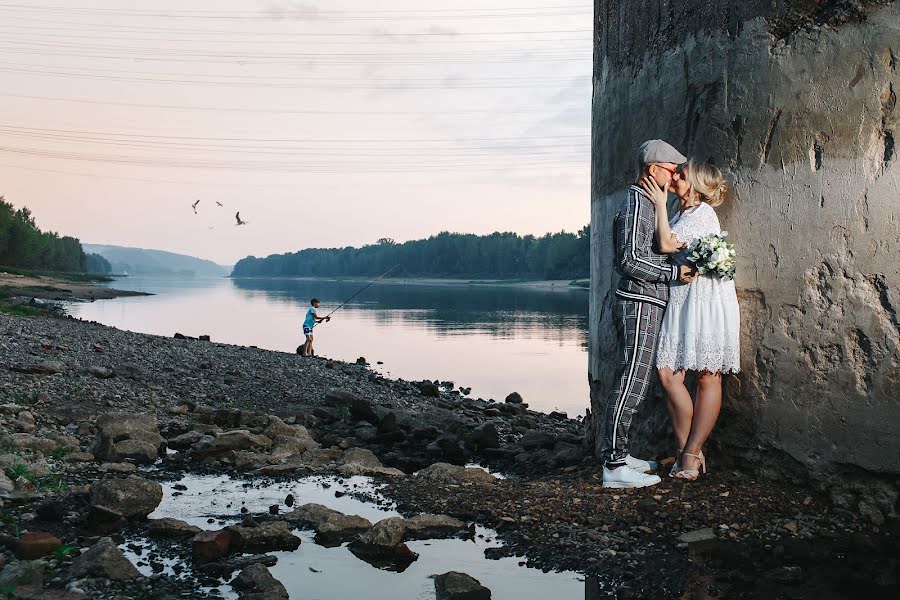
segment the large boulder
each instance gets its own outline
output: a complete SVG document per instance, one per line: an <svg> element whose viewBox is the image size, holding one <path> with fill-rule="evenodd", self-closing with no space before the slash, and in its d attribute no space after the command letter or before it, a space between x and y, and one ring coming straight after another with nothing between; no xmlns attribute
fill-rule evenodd
<svg viewBox="0 0 900 600"><path fill-rule="evenodd" d="M231 546L233 550L246 553L261 553L280 550L295 550L301 545L301 539L293 534L291 527L285 521L271 521L260 524L255 527L246 527L237 525L226 528L232 535Z"/></svg>
<svg viewBox="0 0 900 600"><path fill-rule="evenodd" d="M348 477L362 475L371 476L375 475L394 476L404 476L404 473L400 470L383 466L379 459L370 450L359 448L350 448L344 452L342 459L344 464L338 469L341 474Z"/></svg>
<svg viewBox="0 0 900 600"><path fill-rule="evenodd" d="M130 476L124 479L108 479L99 481L92 486L91 493L91 504L108 508L120 513L126 518L144 518L156 509L163 497L163 489L159 483L136 476Z"/></svg>
<svg viewBox="0 0 900 600"><path fill-rule="evenodd" d="M96 420L98 432L91 451L99 460L114 462L130 460L140 464L152 464L165 451L166 441L160 434L155 416L143 414L116 412L103 415Z"/></svg>
<svg viewBox="0 0 900 600"><path fill-rule="evenodd" d="M393 565L397 570L402 571L418 558L417 554L410 549L403 542L407 529L405 519L397 517L392 517L380 521L354 541L350 543L348 547L353 554L359 558L376 566L382 566Z"/></svg>
<svg viewBox="0 0 900 600"><path fill-rule="evenodd" d="M106 537L101 539L84 553L74 560L69 570L69 578L93 577L102 578L118 581L126 581L140 577L140 573L115 544L111 538Z"/></svg>
<svg viewBox="0 0 900 600"><path fill-rule="evenodd" d="M328 391L325 396L325 403L330 406L339 407L346 407L350 412L353 419L357 421L366 421L374 425L378 425L380 420L377 413L374 403L361 397L357 394L351 391L334 388Z"/></svg>
<svg viewBox="0 0 900 600"><path fill-rule="evenodd" d="M230 583L238 592L240 600L289 600L289 595L283 584L273 577L269 571L264 565L257 563L246 568Z"/></svg>
<svg viewBox="0 0 900 600"><path fill-rule="evenodd" d="M202 531L196 534L192 539L192 557L195 562L201 564L217 560L226 556L229 552L231 547L232 535L228 529L213 531Z"/></svg>
<svg viewBox="0 0 900 600"><path fill-rule="evenodd" d="M231 450L238 450L261 449L269 448L272 444L272 440L264 435L254 434L245 429L239 429L225 432L216 436L209 446L209 451L216 452Z"/></svg>
<svg viewBox="0 0 900 600"><path fill-rule="evenodd" d="M406 530L405 539L430 539L450 537L455 536L468 531L469 529L466 523L454 518L445 515L421 514L405 520Z"/></svg>
<svg viewBox="0 0 900 600"><path fill-rule="evenodd" d="M52 440L26 433L17 433L0 436L0 443L3 447L15 450L21 450L40 453L47 454L58 448L57 442Z"/></svg>
<svg viewBox="0 0 900 600"><path fill-rule="evenodd" d="M480 582L472 577L464 573L456 572L452 572L436 575L434 579L435 583L436 600L491 600L491 591L480 584Z"/></svg>
<svg viewBox="0 0 900 600"><path fill-rule="evenodd" d="M160 519L154 519L149 522L149 534L154 537L192 537L203 531L198 527L177 519L171 518L164 518Z"/></svg>
<svg viewBox="0 0 900 600"><path fill-rule="evenodd" d="M350 540L371 528L373 524L368 520L360 516L344 514L319 504L311 503L299 507L287 514L283 518L301 528L310 528L316 531L315 542L323 546L334 546Z"/></svg>

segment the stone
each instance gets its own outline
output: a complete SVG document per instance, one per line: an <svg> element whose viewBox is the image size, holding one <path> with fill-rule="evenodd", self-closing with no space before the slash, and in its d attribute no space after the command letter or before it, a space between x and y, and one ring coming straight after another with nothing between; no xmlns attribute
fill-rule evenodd
<svg viewBox="0 0 900 600"><path fill-rule="evenodd" d="M71 463L87 463L94 462L96 457L90 452L83 452L77 451L67 454L64 458L65 461Z"/></svg>
<svg viewBox="0 0 900 600"><path fill-rule="evenodd" d="M107 535L116 532L121 526L125 519L121 512L102 506L92 505L89 508L86 524L86 528L92 532L101 535Z"/></svg>
<svg viewBox="0 0 900 600"><path fill-rule="evenodd" d="M160 519L153 519L149 521L149 535L156 537L174 537L178 538L183 537L185 538L194 536L202 531L199 527L192 525L180 520L172 518L162 518Z"/></svg>
<svg viewBox="0 0 900 600"><path fill-rule="evenodd" d="M230 584L238 591L240 600L289 600L288 592L280 582L272 576L267 567L258 563L245 568Z"/></svg>
<svg viewBox="0 0 900 600"><path fill-rule="evenodd" d="M406 520L406 532L405 539L433 539L451 537L468 531L468 526L463 522L457 519L444 515L424 514L420 514Z"/></svg>
<svg viewBox="0 0 900 600"><path fill-rule="evenodd" d="M406 524L404 519L399 517L392 517L380 521L348 545L348 549L357 557L376 566L381 565L397 565L401 571L418 558L417 554L411 550L403 542L406 531Z"/></svg>
<svg viewBox="0 0 900 600"><path fill-rule="evenodd" d="M58 444L55 441L27 433L17 433L0 436L0 446L14 449L47 454L58 448Z"/></svg>
<svg viewBox="0 0 900 600"><path fill-rule="evenodd" d="M464 573L451 571L434 577L435 586L436 600L491 600L491 591L487 588L481 585L479 581Z"/></svg>
<svg viewBox="0 0 900 600"><path fill-rule="evenodd" d="M106 537L100 540L72 562L69 572L70 578L95 577L104 578L116 581L126 581L138 578L140 574L134 566L124 555L115 544L111 538Z"/></svg>
<svg viewBox="0 0 900 600"><path fill-rule="evenodd" d="M483 469L475 468L467 468L460 466L443 463L435 463L416 473L416 477L441 483L469 484L482 485L493 485L497 480Z"/></svg>
<svg viewBox="0 0 900 600"><path fill-rule="evenodd" d="M353 392L336 388L332 388L325 394L325 402L328 406L337 407L345 407L349 408L352 419L359 421L366 421L377 426L379 422L379 418L375 409L374 403L365 399Z"/></svg>
<svg viewBox="0 0 900 600"><path fill-rule="evenodd" d="M40 586L43 582L48 569L48 563L42 560L28 561L15 560L5 565L0 572L0 589L10 589L18 586L31 584Z"/></svg>
<svg viewBox="0 0 900 600"><path fill-rule="evenodd" d="M133 439L129 439L115 443L111 458L118 461L129 460L133 461L137 464L153 464L159 456L159 447L150 443Z"/></svg>
<svg viewBox="0 0 900 600"><path fill-rule="evenodd" d="M26 532L20 536L17 542L15 552L16 558L20 560L34 560L48 555L62 546L62 542L54 535L44 532Z"/></svg>
<svg viewBox="0 0 900 600"><path fill-rule="evenodd" d="M163 496L162 486L158 483L136 476L130 476L124 479L106 479L93 484L91 492L91 503L118 511L127 519L142 518L153 512L162 500Z"/></svg>
<svg viewBox="0 0 900 600"><path fill-rule="evenodd" d="M126 439L133 439L137 431L159 432L156 418L148 414L139 414L128 412L113 412L104 414L97 419L96 424L98 430L110 436L114 442Z"/></svg>
<svg viewBox="0 0 900 600"><path fill-rule="evenodd" d="M3 470L0 470L0 496L7 496L12 493L15 489L15 483L7 476Z"/></svg>
<svg viewBox="0 0 900 600"><path fill-rule="evenodd" d="M564 442L557 442L554 447L550 462L557 467L567 466L579 464L584 457L584 452L582 447L577 445Z"/></svg>
<svg viewBox="0 0 900 600"><path fill-rule="evenodd" d="M114 377L115 375L114 371L108 368L99 366L93 366L88 369L88 373L94 377L101 379L108 379Z"/></svg>
<svg viewBox="0 0 900 600"><path fill-rule="evenodd" d="M237 525L226 528L232 535L232 547L237 551L247 553L261 553L280 550L295 550L301 545L301 539L294 535L288 523L281 521L271 521L262 523L256 527L246 527Z"/></svg>
<svg viewBox="0 0 900 600"><path fill-rule="evenodd" d="M192 430L180 435L174 437L167 440L167 446L176 450L186 450L199 441L205 436L201 432Z"/></svg>
<svg viewBox="0 0 900 600"><path fill-rule="evenodd" d="M253 434L248 430L234 430L225 432L216 436L209 447L209 452L216 452L228 450L246 450L254 448L269 448L272 444L272 440L264 435Z"/></svg>
<svg viewBox="0 0 900 600"><path fill-rule="evenodd" d="M348 541L352 540L372 527L372 523L368 519L355 515L348 515L338 514L331 517L324 522L315 527L316 534L314 539L317 544L327 547L336 546Z"/></svg>
<svg viewBox="0 0 900 600"><path fill-rule="evenodd" d="M229 576L236 571L239 571L255 564L260 564L269 567L274 566L278 561L278 557L271 555L248 555L246 556L231 556L215 562L199 564L194 565L196 569L206 574L218 577L225 577Z"/></svg>
<svg viewBox="0 0 900 600"><path fill-rule="evenodd" d="M519 443L525 450L530 451L536 450L542 448L551 448L555 445L555 440L553 437L542 431L537 429L531 429L524 434L519 441Z"/></svg>
<svg viewBox="0 0 900 600"><path fill-rule="evenodd" d="M79 592L53 589L42 589L40 586L28 585L16 587L12 593L16 600L91 600L89 596Z"/></svg>
<svg viewBox="0 0 900 600"><path fill-rule="evenodd" d="M522 404L524 401L522 396L517 392L512 392L505 398L505 402L511 404Z"/></svg>
<svg viewBox="0 0 900 600"><path fill-rule="evenodd" d="M10 367L12 371L26 374L45 375L52 375L64 373L68 370L67 365L60 361L45 361L40 363L29 365L18 365Z"/></svg>
<svg viewBox="0 0 900 600"><path fill-rule="evenodd" d="M101 464L99 468L100 471L105 473L128 474L132 474L137 472L137 465L130 463L126 463L110 462Z"/></svg>
<svg viewBox="0 0 900 600"><path fill-rule="evenodd" d="M474 430L471 436L471 440L477 447L482 449L489 448L500 448L500 438L498 428L492 423L485 423Z"/></svg>
<svg viewBox="0 0 900 600"><path fill-rule="evenodd" d="M677 538L680 543L693 544L714 540L716 539L715 531L711 528L704 528L683 533Z"/></svg>
<svg viewBox="0 0 900 600"><path fill-rule="evenodd" d="M226 528L221 530L213 531L202 531L196 534L192 539L192 556L194 561L198 563L204 563L214 561L226 556L230 551L232 535L230 530Z"/></svg>

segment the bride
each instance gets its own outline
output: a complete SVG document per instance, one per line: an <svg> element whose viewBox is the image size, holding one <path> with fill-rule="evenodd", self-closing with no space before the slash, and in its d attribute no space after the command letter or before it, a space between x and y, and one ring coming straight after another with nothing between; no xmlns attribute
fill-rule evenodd
<svg viewBox="0 0 900 600"><path fill-rule="evenodd" d="M694 481L707 467L702 449L718 418L722 396L722 374L739 372L740 317L734 282L714 274L700 275L692 285L671 282L670 299L661 326L656 361L660 381L667 395L666 401L679 449L669 476ZM661 189L652 179L646 178L640 183L656 208L656 231L661 252L671 254L673 262L686 263L683 249L697 238L722 232L715 209L725 201L729 189L720 172L714 165L690 161L678 171L671 184L681 208L669 224L667 210L668 184ZM687 370L697 374L697 396L695 404L684 382Z"/></svg>

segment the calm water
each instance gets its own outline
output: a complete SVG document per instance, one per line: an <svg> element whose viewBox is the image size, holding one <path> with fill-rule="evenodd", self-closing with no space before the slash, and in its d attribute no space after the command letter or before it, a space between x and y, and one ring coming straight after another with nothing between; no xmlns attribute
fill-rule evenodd
<svg viewBox="0 0 900 600"><path fill-rule="evenodd" d="M517 390L534 410L564 410L572 417L582 414L589 404L587 382L587 333L588 293L583 290L549 291L496 286L432 285L378 282L334 315L332 322L316 327L316 354L352 362L362 355L386 375L412 380L430 379L451 380L459 386L471 387L471 397L502 399L509 393ZM132 331L170 336L177 332L192 336L210 334L214 341L292 352L303 339L300 326L312 296L322 299L319 314L325 315L358 290L365 282L316 279L265 280L125 278L110 284L117 288L151 292L156 296L115 299L71 306L71 315Z"/></svg>

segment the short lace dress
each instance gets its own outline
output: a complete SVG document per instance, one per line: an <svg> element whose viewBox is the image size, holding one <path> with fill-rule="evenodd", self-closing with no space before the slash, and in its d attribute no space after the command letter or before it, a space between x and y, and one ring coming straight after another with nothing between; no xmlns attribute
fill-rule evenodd
<svg viewBox="0 0 900 600"><path fill-rule="evenodd" d="M669 301L661 327L656 359L656 368L668 368L674 371L683 370L735 373L739 371L740 357L740 315L734 282L715 275L701 275L691 285L672 281ZM721 233L720 223L714 209L705 202L678 212L670 223L673 232L679 240L687 244L700 237ZM674 262L684 262L684 252L673 256Z"/></svg>

